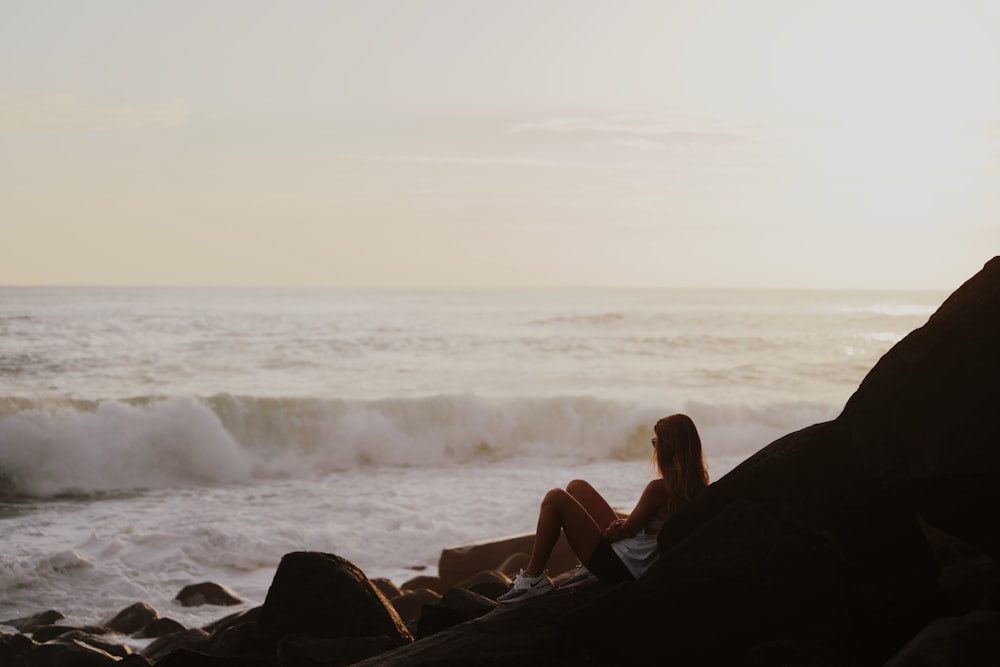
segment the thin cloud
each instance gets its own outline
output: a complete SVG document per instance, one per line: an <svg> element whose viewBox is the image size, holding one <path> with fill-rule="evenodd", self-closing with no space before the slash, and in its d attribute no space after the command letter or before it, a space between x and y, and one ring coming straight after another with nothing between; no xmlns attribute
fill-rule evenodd
<svg viewBox="0 0 1000 667"><path fill-rule="evenodd" d="M622 139L613 139L601 142L599 145L615 147L639 151L650 151L655 152L664 150L667 146L663 141L643 138L635 138L631 139L626 138Z"/></svg>
<svg viewBox="0 0 1000 667"><path fill-rule="evenodd" d="M20 92L0 93L0 133L87 133L134 129L168 128L183 124L190 114L184 102L177 100L144 105L128 106L103 105L74 93L47 91L24 91Z"/></svg>
<svg viewBox="0 0 1000 667"><path fill-rule="evenodd" d="M659 161L603 162L555 160L513 156L487 156L479 157L428 155L388 155L358 154L344 156L348 159L377 162L411 163L415 164L498 167L527 167L596 170L640 170L669 168L675 165Z"/></svg>
<svg viewBox="0 0 1000 667"><path fill-rule="evenodd" d="M582 116L571 116L551 117L538 121L519 123L508 128L511 133L540 132L546 133L606 135L622 137L641 137L649 141L656 139L663 143L690 145L715 145L742 142L745 138L741 132L721 127L709 120L695 119L667 119L635 114L624 114L601 118ZM641 145L647 149L651 147L649 143Z"/></svg>

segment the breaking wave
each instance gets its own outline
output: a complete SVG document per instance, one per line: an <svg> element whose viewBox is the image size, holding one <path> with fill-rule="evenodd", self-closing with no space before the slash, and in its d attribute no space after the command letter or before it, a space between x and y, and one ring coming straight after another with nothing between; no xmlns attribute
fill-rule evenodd
<svg viewBox="0 0 1000 667"><path fill-rule="evenodd" d="M698 422L708 457L745 457L785 433L834 416L835 407L804 403L749 405L713 405L694 403L672 406L633 404L589 397L490 399L471 395L371 400L334 400L323 398L263 398L223 394L210 397L147 397L105 401L0 399L0 495L37 497L250 482L256 478L298 478L365 466L434 466L519 459L626 460L647 457L652 423L669 412L687 412Z"/></svg>

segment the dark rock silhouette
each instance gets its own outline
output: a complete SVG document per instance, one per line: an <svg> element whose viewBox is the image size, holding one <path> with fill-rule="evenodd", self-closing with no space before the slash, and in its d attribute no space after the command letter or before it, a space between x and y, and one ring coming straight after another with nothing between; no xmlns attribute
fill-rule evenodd
<svg viewBox="0 0 1000 667"><path fill-rule="evenodd" d="M209 645L209 633L199 628L194 628L178 631L158 638L149 644L141 653L152 661L156 662L176 651L183 649L198 652L207 652Z"/></svg>
<svg viewBox="0 0 1000 667"><path fill-rule="evenodd" d="M158 638L173 633L186 630L185 626L176 620L164 617L160 617L149 622L133 635L136 639L147 638Z"/></svg>
<svg viewBox="0 0 1000 667"><path fill-rule="evenodd" d="M334 555L311 552L296 552L285 555L281 560L262 608L258 625L258 636L261 648L271 654L284 636L303 635L317 639L335 639L373 637L388 637L394 647L411 642L412 637L398 615L386 599L358 568L348 561Z"/></svg>
<svg viewBox="0 0 1000 667"><path fill-rule="evenodd" d="M233 606L242 603L242 599L234 592L226 586L211 582L205 582L186 586L179 592L175 598L182 606L187 607L205 605Z"/></svg>
<svg viewBox="0 0 1000 667"><path fill-rule="evenodd" d="M137 602L122 610L112 617L104 621L102 625L112 631L127 635L134 634L161 616L157 610L146 603Z"/></svg>
<svg viewBox="0 0 1000 667"><path fill-rule="evenodd" d="M65 615L58 611L54 610L47 610L27 617L10 619L0 622L0 625L4 625L13 627L25 634L29 634L39 627L53 624L57 621L65 619Z"/></svg>

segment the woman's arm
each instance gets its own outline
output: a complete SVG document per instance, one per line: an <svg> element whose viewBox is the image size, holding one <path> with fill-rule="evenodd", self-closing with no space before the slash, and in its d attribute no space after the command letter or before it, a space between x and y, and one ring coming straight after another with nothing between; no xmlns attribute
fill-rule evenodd
<svg viewBox="0 0 1000 667"><path fill-rule="evenodd" d="M604 536L611 542L633 536L647 524L660 510L666 504L667 498L666 488L662 479L657 479L648 483L636 505L626 520L615 520L606 530Z"/></svg>

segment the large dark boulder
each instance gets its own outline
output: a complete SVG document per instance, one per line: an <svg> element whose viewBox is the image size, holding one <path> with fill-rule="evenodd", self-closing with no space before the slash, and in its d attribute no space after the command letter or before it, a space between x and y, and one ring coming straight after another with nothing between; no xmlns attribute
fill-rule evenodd
<svg viewBox="0 0 1000 667"><path fill-rule="evenodd" d="M257 631L262 650L272 654L283 637L290 635L302 635L318 639L332 639L374 637L388 637L392 645L398 646L412 641L412 637L391 605L365 575L352 563L335 555L313 552L296 552L285 555L280 562L262 608Z"/></svg>
<svg viewBox="0 0 1000 667"><path fill-rule="evenodd" d="M665 526L660 536L661 561L640 580L592 595L557 593L490 614L379 657L379 664L757 664L882 665L928 626L938 635L956 623L931 625L939 616L966 617L975 608L955 609L957 601L986 607L997 599L995 559L1000 555L1000 479L1000 258L995 258L943 304L930 320L891 349L869 373L838 418L788 435L765 447L703 493ZM966 634L978 642L995 617L978 624ZM948 588L959 581L960 595Z"/></svg>
<svg viewBox="0 0 1000 667"><path fill-rule="evenodd" d="M997 478L1000 467L1000 258L996 258L945 301L924 327L917 329L882 357L848 402L839 420L848 431L847 441L858 454L866 473L888 492L919 512L924 520L976 547L996 560L1000 557L1000 533L994 522L1000 511L1000 485Z"/></svg>

